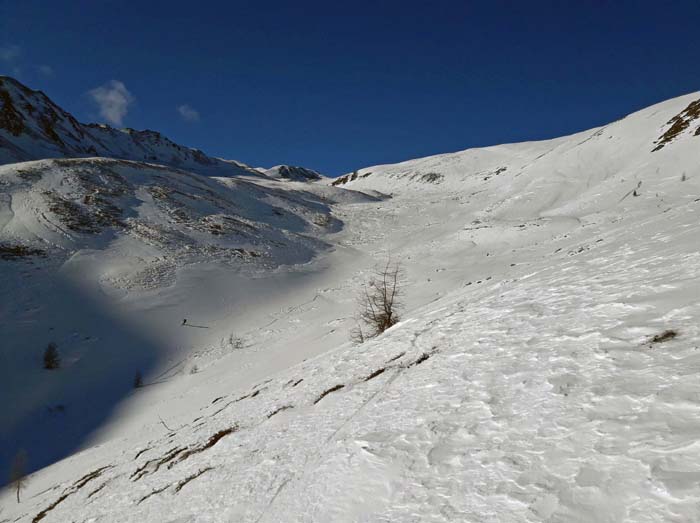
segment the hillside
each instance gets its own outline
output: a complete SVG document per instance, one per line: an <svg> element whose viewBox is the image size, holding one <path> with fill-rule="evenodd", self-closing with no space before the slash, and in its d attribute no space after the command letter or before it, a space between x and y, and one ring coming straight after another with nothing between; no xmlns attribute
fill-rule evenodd
<svg viewBox="0 0 700 523"><path fill-rule="evenodd" d="M259 172L239 162L222 160L208 156L201 151L177 144L154 130L117 129L103 124L82 124L71 115L53 102L43 92L33 90L14 79L6 76L0 76L0 165L10 163L50 158L105 157L160 164L206 175L261 177Z"/></svg>
<svg viewBox="0 0 700 523"><path fill-rule="evenodd" d="M313 181L322 179L321 174L316 171L303 167L283 165L279 165L263 171L269 178L277 179L299 181Z"/></svg>
<svg viewBox="0 0 700 523"><path fill-rule="evenodd" d="M321 195L255 184L244 178L213 178L158 165L102 158L45 160L0 166L0 290L6 298L0 311L3 345L0 378L5 396L17 399L0 414L0 462L4 473L15 450L22 447L31 452L34 467L46 465L69 452L129 390L136 371L148 375L166 362L180 361L179 370L194 365L183 343L222 341L222 352L231 327L214 329L212 313L224 304L244 303L240 290L242 283L285 268L305 265L331 246L322 238L340 229L342 223L331 214L332 193L353 194L346 191L320 189ZM51 342L58 344L64 362L61 371L48 375L40 366L41 351ZM148 333L133 333L133 326L124 325L123 315L149 324ZM57 431L53 442L42 441L43 428ZM188 316L193 326L182 332L180 321ZM204 367L210 358L200 357L197 365ZM362 202L371 198L358 195ZM219 297L216 291L230 294Z"/></svg>
<svg viewBox="0 0 700 523"><path fill-rule="evenodd" d="M172 366L162 356L148 375L149 386L133 391L94 424L101 429L80 443L81 451L30 476L20 504L7 488L2 494L0 521L219 521L264 522L373 521L492 522L559 521L622 522L699 521L700 463L696 447L700 434L700 139L697 92L654 105L609 125L555 140L496 146L361 169L331 182L256 181L259 190L327 205L294 207L305 226L286 237L298 247L300 265L261 269L242 278L199 266L179 272L175 291L139 292L90 312L123 328L115 339L145 338L161 351L189 330L176 324L185 314L182 299L213 332L186 339ZM356 347L345 340L354 323L355 295L373 266L391 257L405 267L405 306L400 323L379 337ZM101 256L102 248L91 247L60 268L68 282L72 263ZM16 309L26 336L41 304ZM231 332L245 339L239 349L227 350L217 341ZM66 325L61 342L92 333L85 323L79 330ZM305 259L308 236L331 247ZM11 186L22 183L17 167L7 166ZM326 215L345 225L317 224L313 217ZM204 219L198 214L188 217L187 234ZM153 182L139 181L136 198ZM190 374L187 364L199 361L203 367ZM131 205L141 217L151 206ZM54 417L49 428L70 427ZM75 266L82 275L90 264Z"/></svg>

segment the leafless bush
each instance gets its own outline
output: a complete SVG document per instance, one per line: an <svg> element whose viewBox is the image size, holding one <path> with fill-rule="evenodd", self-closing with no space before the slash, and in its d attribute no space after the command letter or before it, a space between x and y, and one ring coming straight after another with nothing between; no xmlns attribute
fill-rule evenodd
<svg viewBox="0 0 700 523"><path fill-rule="evenodd" d="M231 348L235 350L240 350L245 348L246 344L244 338L237 336L231 333L228 339L228 343Z"/></svg>
<svg viewBox="0 0 700 523"><path fill-rule="evenodd" d="M11 467L9 479L13 489L15 490L16 494L17 503L20 503L20 495L21 491L25 486L27 469L27 456L24 450L18 451L13 460Z"/></svg>
<svg viewBox="0 0 700 523"><path fill-rule="evenodd" d="M399 311L402 307L401 298L403 293L402 286L404 278L404 273L400 263L389 260L385 265L374 270L368 281L364 286L358 297L358 308L356 316L356 326L351 332L351 340L355 343L362 343L381 334L394 325L399 322Z"/></svg>

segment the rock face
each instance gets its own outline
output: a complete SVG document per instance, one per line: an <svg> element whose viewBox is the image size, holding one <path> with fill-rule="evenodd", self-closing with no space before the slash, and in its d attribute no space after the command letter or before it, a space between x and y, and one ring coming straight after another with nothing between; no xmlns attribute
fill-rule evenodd
<svg viewBox="0 0 700 523"><path fill-rule="evenodd" d="M322 179L322 175L318 172L314 170L302 167L285 165L279 165L264 171L263 173L272 178L296 181L313 181Z"/></svg>
<svg viewBox="0 0 700 523"><path fill-rule="evenodd" d="M243 175L260 177L260 173L244 164L234 161L226 161L208 156L202 151L177 144L158 132L150 130L118 129L102 124L84 124L79 122L69 113L57 105L42 92L32 90L11 77L0 76L0 164L50 158L106 157L159 164L186 170L200 174L216 176L230 176Z"/></svg>

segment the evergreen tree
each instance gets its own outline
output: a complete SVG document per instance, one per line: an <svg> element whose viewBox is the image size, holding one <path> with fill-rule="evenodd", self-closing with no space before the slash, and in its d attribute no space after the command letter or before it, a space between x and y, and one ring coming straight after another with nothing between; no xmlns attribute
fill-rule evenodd
<svg viewBox="0 0 700 523"><path fill-rule="evenodd" d="M50 370L59 369L61 361L56 343L50 342L44 352L43 359L44 368Z"/></svg>

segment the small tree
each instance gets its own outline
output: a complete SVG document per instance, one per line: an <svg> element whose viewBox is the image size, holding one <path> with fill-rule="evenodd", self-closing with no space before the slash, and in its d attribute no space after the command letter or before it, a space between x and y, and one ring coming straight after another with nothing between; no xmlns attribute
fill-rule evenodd
<svg viewBox="0 0 700 523"><path fill-rule="evenodd" d="M50 342L47 346L44 352L43 359L43 364L45 369L52 370L59 368L61 362L57 346L55 342Z"/></svg>
<svg viewBox="0 0 700 523"><path fill-rule="evenodd" d="M140 371L137 371L134 377L133 386L135 388L141 388L143 385L143 379L142 375Z"/></svg>
<svg viewBox="0 0 700 523"><path fill-rule="evenodd" d="M358 298L358 311L356 315L356 326L351 332L351 340L356 343L362 343L368 339L378 336L394 325L399 322L399 311L402 305L400 299L402 295L402 285L404 277L403 269L399 263L393 263L389 260L382 268L376 269L364 286Z"/></svg>
<svg viewBox="0 0 700 523"><path fill-rule="evenodd" d="M25 450L19 450L15 456L12 463L9 477L10 483L16 492L17 503L20 503L20 494L22 489L26 486L27 460L27 456Z"/></svg>

